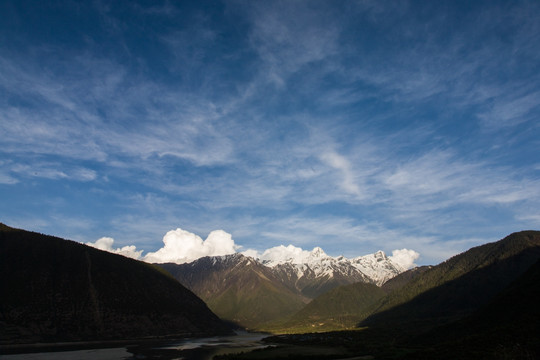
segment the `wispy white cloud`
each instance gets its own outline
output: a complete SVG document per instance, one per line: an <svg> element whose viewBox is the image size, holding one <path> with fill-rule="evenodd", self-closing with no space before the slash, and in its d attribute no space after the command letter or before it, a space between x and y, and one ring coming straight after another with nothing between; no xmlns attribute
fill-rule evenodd
<svg viewBox="0 0 540 360"><path fill-rule="evenodd" d="M0 184L7 184L5 185L15 184L19 182L17 179L9 175L4 173L0 173Z"/></svg>
<svg viewBox="0 0 540 360"><path fill-rule="evenodd" d="M170 1L166 0L161 4L153 4L149 6L144 7L136 3L130 3L131 6L137 11L144 14L164 16L169 17L173 17L179 13L179 11Z"/></svg>
<svg viewBox="0 0 540 360"><path fill-rule="evenodd" d="M38 114L33 110L10 107L0 109L1 124L0 128L5 135L3 151L58 155L81 159L117 161L119 154L145 159L152 155L163 156L172 156L190 161L197 165L207 165L229 161L233 146L226 133L213 124L219 117L206 100L201 100L182 92L172 92L154 83L149 79L140 79L136 87L131 86L133 79L126 79L125 70L119 63L88 57L74 58L72 63L66 63L68 74L45 74L34 67L17 64L2 58L4 87L9 93L36 102L40 107ZM105 118L96 111L105 111ZM141 116L147 121L139 122ZM109 124L107 118L115 119Z"/></svg>
<svg viewBox="0 0 540 360"><path fill-rule="evenodd" d="M338 50L337 45L338 29L335 25L331 16L319 9L307 7L300 3L283 1L268 3L253 3L245 10L252 25L250 36L251 45L259 55L264 67L261 71L266 75L268 80L280 87L285 86L289 76L297 71L303 66L323 60L334 55Z"/></svg>
<svg viewBox="0 0 540 360"><path fill-rule="evenodd" d="M324 153L321 156L322 161L323 161L335 169L340 171L343 178L342 185L343 188L346 192L356 196L363 196L359 186L355 181L353 173L350 162L345 158L339 154L333 151Z"/></svg>
<svg viewBox="0 0 540 360"><path fill-rule="evenodd" d="M406 192L410 195L427 195L441 193L447 194L451 191L455 191L465 186L474 186L475 180L474 175L481 168L477 165L465 163L455 160L449 152L445 151L433 151L411 160L401 165L397 165L397 168L384 178L385 185L393 191L403 194Z"/></svg>
<svg viewBox="0 0 540 360"><path fill-rule="evenodd" d="M516 94L500 96L494 99L494 102L490 109L478 115L479 117L488 128L506 128L510 126L514 126L526 121L533 119L538 112L540 112L540 91L528 92L518 95Z"/></svg>
<svg viewBox="0 0 540 360"><path fill-rule="evenodd" d="M28 177L37 177L56 180L61 179L67 179L79 181L91 181L96 179L97 173L93 170L77 166L71 167L67 167L64 165L57 163L39 162L35 162L31 165L15 164L10 168L12 173Z"/></svg>
<svg viewBox="0 0 540 360"><path fill-rule="evenodd" d="M153 251L152 243L166 230L181 224L201 234L222 227L244 242L313 246L332 238L352 253L355 245L377 250L377 242L389 244L384 251L405 247L420 250L423 259L439 259L477 241L460 243L457 239L477 238L476 232L490 234L529 224L524 209L534 209L540 198L536 160L521 156L539 145L535 138L540 79L533 66L540 58L536 45L540 35L536 4L517 4L508 12L495 4L461 19L458 27L445 27L452 14L426 9L435 15L419 22L412 3L391 4L369 1L342 7L326 2L227 3L220 23L200 10L181 27L155 27L141 39L152 43L160 56L148 57L126 40L125 25L110 5L97 2L100 24L111 37L114 48L90 40L76 49L30 43L23 49L2 51L0 58L0 91L7 96L0 103L0 152L9 162L0 163L0 181L7 189L30 183L37 189L41 179L80 181L87 191L105 191L118 208L101 221L107 224L110 235L123 244L133 238L137 246ZM165 2L162 7L135 5L128 7L149 21L184 16L173 3ZM68 196L55 204L57 213L70 213ZM86 226L76 221L69 231L89 237ZM40 203L58 201L58 195L43 193ZM234 33L226 33L221 26L234 19ZM504 41L497 35L501 23L508 27Z"/></svg>

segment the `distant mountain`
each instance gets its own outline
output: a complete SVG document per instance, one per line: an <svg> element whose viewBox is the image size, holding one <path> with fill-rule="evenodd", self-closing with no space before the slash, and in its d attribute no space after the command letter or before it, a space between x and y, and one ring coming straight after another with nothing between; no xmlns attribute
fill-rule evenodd
<svg viewBox="0 0 540 360"><path fill-rule="evenodd" d="M352 265L370 278L374 284L380 286L387 281L407 270L407 269L394 262L382 251L375 252L376 253L358 257L351 260Z"/></svg>
<svg viewBox="0 0 540 360"><path fill-rule="evenodd" d="M230 328L211 312L203 301L158 267L121 256L101 251L79 243L37 233L15 229L0 223L0 330L0 344L46 342L126 339L172 335L192 336L201 335L226 334L231 332Z"/></svg>
<svg viewBox="0 0 540 360"><path fill-rule="evenodd" d="M366 283L379 284L405 270L392 262L382 251L351 260L341 256L336 258L329 256L320 248L317 247L306 255L294 258L275 259L271 261L260 260L239 254L202 258L188 264L159 264L179 281L203 299L214 312L222 318L233 322L241 326L253 329L283 320L296 313L310 300L336 287L359 282Z"/></svg>
<svg viewBox="0 0 540 360"><path fill-rule="evenodd" d="M352 259L348 259L342 256L336 257L329 256L319 247L315 247L306 257L260 261L265 265L271 268L284 284L310 298L314 298L337 286L350 284L358 282L371 283L378 285L406 270L394 262L381 251Z"/></svg>
<svg viewBox="0 0 540 360"><path fill-rule="evenodd" d="M258 327L264 323L292 315L305 305L306 299L283 284L270 269L252 258L237 253L232 255L202 258L188 264L162 264L158 265L173 275L176 279L189 288L204 300L212 310L222 318L251 329Z"/></svg>
<svg viewBox="0 0 540 360"><path fill-rule="evenodd" d="M329 256L320 248L316 247L307 257L300 259L285 259L277 261L262 261L262 264L272 269L273 272L280 280L284 284L292 290L301 294L311 299L316 297L329 290L338 286L358 282L372 282L374 281L358 269L347 259L343 257L334 258Z"/></svg>
<svg viewBox="0 0 540 360"><path fill-rule="evenodd" d="M473 248L425 271L400 288L388 294L379 304L371 316L362 322L361 326L391 327L396 328L403 327L420 329L457 320L472 313L487 303L513 281L522 275L540 259L540 231L524 231L512 234L502 240Z"/></svg>
<svg viewBox="0 0 540 360"><path fill-rule="evenodd" d="M380 287L373 284L360 282L336 287L318 296L297 313L287 320L274 324L265 330L282 333L315 332L341 330L355 328L360 319L365 319L378 307L377 302L385 297L388 293L400 289L413 279L433 267L431 266L423 266L408 270L388 280ZM383 255L373 254L367 256L373 258L384 258Z"/></svg>
<svg viewBox="0 0 540 360"><path fill-rule="evenodd" d="M513 234L500 241L473 248L436 266L423 266L406 271L390 279L375 291L362 284L340 286L316 298L287 322L279 323L272 329L276 332L286 332L336 330L353 327L354 325L395 329L423 331L437 325L461 319L487 303L510 283L519 277L533 264L540 259L540 231L525 231Z"/></svg>
<svg viewBox="0 0 540 360"><path fill-rule="evenodd" d="M266 339L266 343L277 343L295 346L297 358L308 358L311 354L313 347L343 349L341 355L335 356L344 359L362 359L366 358L411 360L426 359L439 359L443 360L464 359L470 360L540 359L540 260L536 260L528 269L486 302L475 310L454 322L432 322L430 329L423 326L418 327L418 322L406 322L404 326L395 327L396 323L392 322L385 326L377 325L366 328L361 331L336 331L320 333L310 333L272 336ZM272 348L259 353L256 358L271 358ZM508 258L502 255L502 261L506 262ZM306 328L298 328L304 333Z"/></svg>
<svg viewBox="0 0 540 360"><path fill-rule="evenodd" d="M304 353L308 353L312 346L344 348L342 358L360 358L369 357L386 359L540 359L540 231L524 231L512 234L499 241L473 248L436 266L422 268L404 273L387 282L380 290L388 293L371 305L361 308L367 292L363 290L353 295L356 290L352 285L338 287L315 299L286 323L274 331L294 334L275 336L266 341L305 347ZM355 318L366 319L358 325L365 327L362 331L338 331L303 334L310 328L314 330L340 330L344 327L338 323L331 324L327 315L335 310L336 314L351 315L349 322ZM367 309L368 317L361 312L353 312L355 308ZM330 324L328 328L321 323Z"/></svg>

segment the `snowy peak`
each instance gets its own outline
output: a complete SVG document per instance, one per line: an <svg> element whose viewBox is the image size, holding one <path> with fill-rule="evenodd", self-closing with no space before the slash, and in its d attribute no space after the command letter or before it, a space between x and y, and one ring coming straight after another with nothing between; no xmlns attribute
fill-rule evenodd
<svg viewBox="0 0 540 360"><path fill-rule="evenodd" d="M334 257L330 256L320 247L316 247L309 251L291 245L287 246L280 246L267 250L259 257L255 258L239 253L228 255L209 257L199 260L199 262L206 263L208 268L212 268L216 271L224 271L235 268L255 269L261 267L265 268L278 278L291 290L297 291L310 298L314 297L336 286L359 282L371 283L381 286L383 283L406 270L406 269L396 263L382 251L351 259L342 256Z"/></svg>
<svg viewBox="0 0 540 360"><path fill-rule="evenodd" d="M290 245L287 247L281 246L264 253L259 260L262 264L280 273L290 279L296 279L299 281L305 281L308 279L329 278L349 279L353 282L361 281L374 283L380 286L386 281L391 278L406 270L399 265L393 262L384 252L380 250L374 253L352 259L349 259L343 256L335 257L327 255L321 247L316 247L311 251L306 251Z"/></svg>
<svg viewBox="0 0 540 360"><path fill-rule="evenodd" d="M325 292L337 286L361 282L381 285L386 281L406 270L395 263L382 251L348 260L345 256L332 257L326 254L322 248L316 247L309 251L290 245L286 246L279 246L268 250L256 258L241 253L219 256L205 257L183 266L187 269L193 268L191 272L191 278L185 280L188 285L194 283L197 278L204 275L199 273L204 269L203 273L209 272L217 276L224 276L228 273L227 281L239 281L249 274L259 274L265 279L273 279L293 292L312 299Z"/></svg>
<svg viewBox="0 0 540 360"><path fill-rule="evenodd" d="M358 257L351 260L351 263L359 270L365 274L374 281L374 283L380 286L386 281L395 276L407 270L398 264L394 262L382 251L377 251L376 253Z"/></svg>
<svg viewBox="0 0 540 360"><path fill-rule="evenodd" d="M315 247L311 252L309 256L311 257L309 258L321 258L328 257L328 256L323 250L323 249L319 247Z"/></svg>

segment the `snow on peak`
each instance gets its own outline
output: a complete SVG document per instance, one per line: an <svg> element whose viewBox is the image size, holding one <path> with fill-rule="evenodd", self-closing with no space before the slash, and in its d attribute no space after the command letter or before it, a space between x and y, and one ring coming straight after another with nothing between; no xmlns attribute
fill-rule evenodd
<svg viewBox="0 0 540 360"><path fill-rule="evenodd" d="M350 259L343 256L335 257L327 255L321 247L316 247L311 251L303 250L302 248L291 245L285 246L281 245L266 250L261 254L253 251L248 254L264 265L273 269L277 267L290 269L299 278L310 272L316 276L326 276L333 277L339 274L346 276L352 272L359 272L361 273L378 285L382 285L385 281L414 266L414 261L419 255L415 251L404 249L394 251L392 256L388 256L381 250L374 253ZM243 254L248 255L247 251Z"/></svg>
<svg viewBox="0 0 540 360"><path fill-rule="evenodd" d="M359 270L375 281L376 285L381 285L386 281L391 278L406 270L406 269L397 263L392 261L383 251L380 250L375 253L362 256L352 259L352 264Z"/></svg>
<svg viewBox="0 0 540 360"><path fill-rule="evenodd" d="M319 258L328 257L328 255L324 252L322 248L318 247L316 247L311 251L310 256L310 257L315 258Z"/></svg>
<svg viewBox="0 0 540 360"><path fill-rule="evenodd" d="M281 245L265 250L258 258L262 263L270 267L274 267L280 264L288 263L297 264L304 264L309 257L311 253L298 247L291 245L285 246Z"/></svg>

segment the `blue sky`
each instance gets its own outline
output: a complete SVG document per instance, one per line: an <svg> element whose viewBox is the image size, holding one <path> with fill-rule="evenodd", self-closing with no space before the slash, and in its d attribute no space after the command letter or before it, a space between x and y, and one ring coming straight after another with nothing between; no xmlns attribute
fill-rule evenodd
<svg viewBox="0 0 540 360"><path fill-rule="evenodd" d="M261 251L269 247L292 244L307 250L320 245L329 255L357 256L381 250L408 248L420 252L419 264L434 264L471 247L499 239L515 231L540 228L540 4L536 1L128 1L6 1L0 3L0 162L0 222L88 243L111 236L117 246L134 245L145 252L157 251L166 232L179 227L203 237L220 228L230 234L238 246Z"/></svg>

